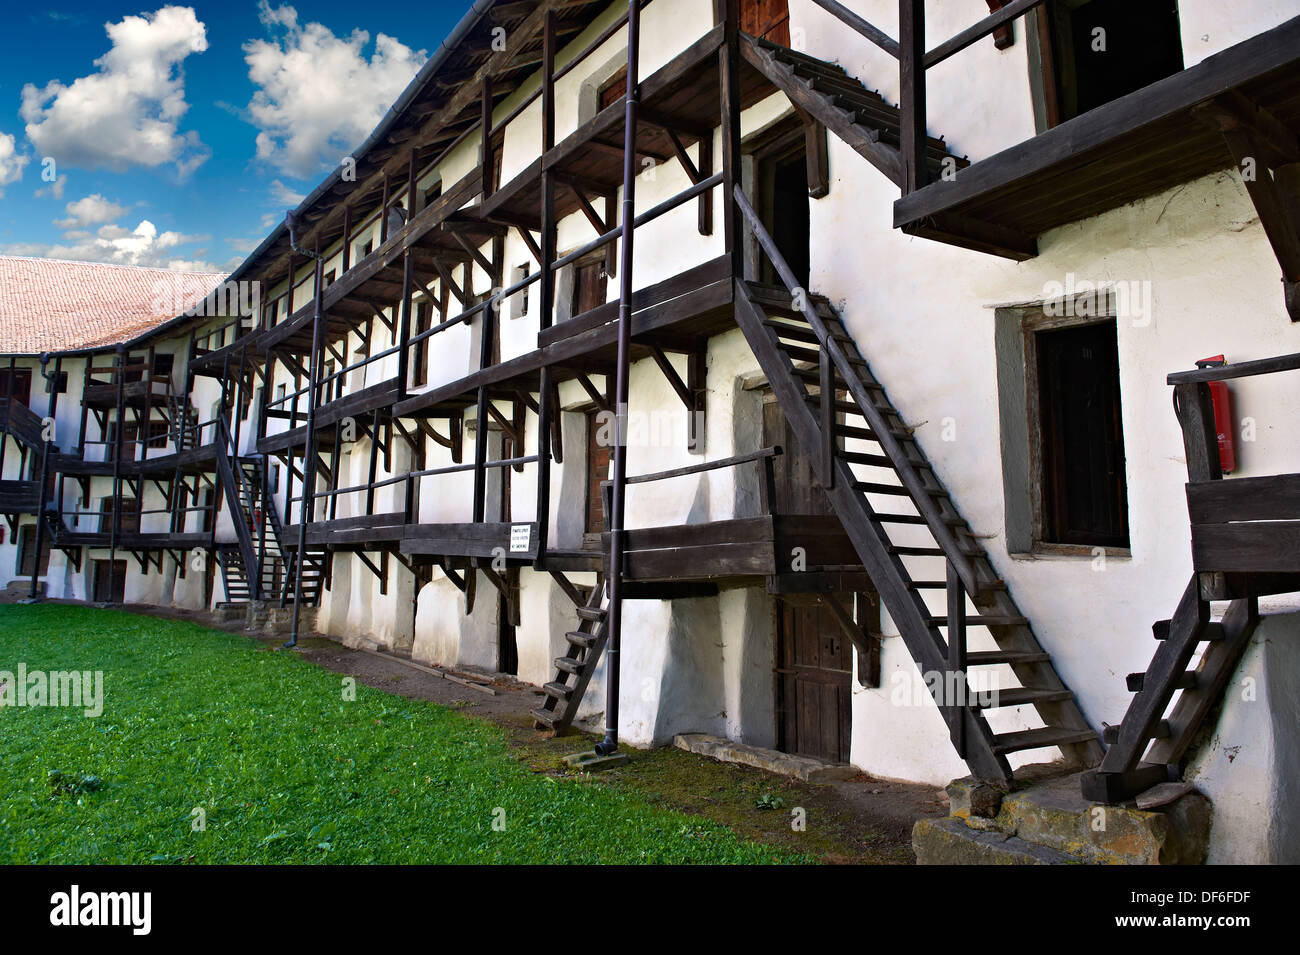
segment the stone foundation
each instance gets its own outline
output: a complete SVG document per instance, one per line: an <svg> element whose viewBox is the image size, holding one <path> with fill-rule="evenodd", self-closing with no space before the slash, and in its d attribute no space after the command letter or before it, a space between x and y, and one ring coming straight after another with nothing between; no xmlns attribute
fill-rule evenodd
<svg viewBox="0 0 1300 955"><path fill-rule="evenodd" d="M913 845L919 864L1102 864L1153 865L1204 864L1207 855L1212 815L1209 799L1194 791L1183 792L1163 805L1141 810L1132 802L1117 806L1096 805L1082 798L1078 773L1030 784L1027 788L1007 795L967 777L949 784L950 817L918 820L913 831Z"/></svg>

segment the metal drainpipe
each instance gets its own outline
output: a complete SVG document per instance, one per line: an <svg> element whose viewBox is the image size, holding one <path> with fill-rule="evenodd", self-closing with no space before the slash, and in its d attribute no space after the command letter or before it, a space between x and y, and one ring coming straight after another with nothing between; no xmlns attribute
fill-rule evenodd
<svg viewBox="0 0 1300 955"><path fill-rule="evenodd" d="M39 475L37 521L35 547L35 559L31 583L30 600L38 599L38 584L41 553L44 545L46 492L51 438L43 441ZM47 383L49 394L47 409L47 422L52 423L56 409L57 383L62 359L56 361L54 376L51 378L48 372L48 363L51 356L47 351L40 356L41 376Z"/></svg>
<svg viewBox="0 0 1300 955"><path fill-rule="evenodd" d="M313 330L312 345L308 368L308 403L303 465L302 493L297 552L295 564L295 580L291 632L289 640L283 644L285 649L297 646L299 632L302 582L306 543L307 524L310 516L311 495L314 489L315 426L317 362L320 346L322 309L323 255L298 247L295 237L296 217L292 211L286 215L291 248L315 261ZM293 286L288 290L290 314L292 310Z"/></svg>
<svg viewBox="0 0 1300 955"><path fill-rule="evenodd" d="M624 546L627 417L629 393L630 339L632 313L636 162L636 129L639 92L639 65L638 61L640 0L629 0L627 85L626 96L622 219L623 229L620 241L620 299L617 356L615 444L613 462L609 565L608 570L609 595L606 682L607 693L605 738L594 748L602 756L614 753L618 746L618 734L622 608L622 569Z"/></svg>

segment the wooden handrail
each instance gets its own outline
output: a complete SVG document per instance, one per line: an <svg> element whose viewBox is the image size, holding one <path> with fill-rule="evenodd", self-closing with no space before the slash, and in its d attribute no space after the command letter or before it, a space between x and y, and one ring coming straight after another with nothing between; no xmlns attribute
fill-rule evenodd
<svg viewBox="0 0 1300 955"><path fill-rule="evenodd" d="M1193 370L1172 373L1167 376L1167 384L1173 385L1220 381L1246 377L1250 377L1300 369L1300 352L1271 358L1251 360Z"/></svg>
<svg viewBox="0 0 1300 955"><path fill-rule="evenodd" d="M931 534L955 570L968 593L979 594L982 590L973 565L935 505L910 459L891 432L891 428L875 404L869 401L857 401L862 415L866 420L883 452L890 460L918 512L925 520ZM846 382L856 381L858 373L837 341L831 337L821 318L812 304L807 290L802 288L759 217L744 194L742 184L736 183L734 190L734 201L795 301L799 303L801 312L815 333L821 350L830 354L832 361ZM823 475L829 486L830 475Z"/></svg>
<svg viewBox="0 0 1300 955"><path fill-rule="evenodd" d="M627 477L625 483L629 485L654 482L682 476L730 467L774 457L783 454L783 449L779 446L772 446L758 451L709 462L648 474ZM600 482L602 487L612 484L609 480Z"/></svg>
<svg viewBox="0 0 1300 955"><path fill-rule="evenodd" d="M1046 0L1013 0L1010 3L926 53L922 61L922 69L928 69L994 32L998 28L1042 4Z"/></svg>
<svg viewBox="0 0 1300 955"><path fill-rule="evenodd" d="M840 20L896 59L900 56L899 45L895 40L854 12L835 0L812 0L819 6Z"/></svg>

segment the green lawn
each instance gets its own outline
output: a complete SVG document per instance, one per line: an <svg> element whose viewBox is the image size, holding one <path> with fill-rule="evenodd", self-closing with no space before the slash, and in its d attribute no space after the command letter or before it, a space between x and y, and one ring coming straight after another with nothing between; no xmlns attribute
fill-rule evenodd
<svg viewBox="0 0 1300 955"><path fill-rule="evenodd" d="M343 677L252 640L192 625L111 611L58 605L0 606L0 671L102 670L105 708L97 719L63 708L0 707L0 863L260 863L657 862L748 863L801 860L779 849L741 840L727 827L651 805L640 798L583 781L534 774L508 753L501 731L438 706L356 686L354 701L344 701ZM202 808L207 828L195 832L196 809Z"/></svg>

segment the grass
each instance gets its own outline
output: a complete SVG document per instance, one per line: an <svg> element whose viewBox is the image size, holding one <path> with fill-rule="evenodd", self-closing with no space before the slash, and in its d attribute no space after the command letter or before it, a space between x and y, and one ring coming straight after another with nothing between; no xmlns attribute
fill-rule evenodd
<svg viewBox="0 0 1300 955"><path fill-rule="evenodd" d="M104 711L97 719L63 707L0 707L0 863L757 863L810 861L808 855L742 838L726 826L674 810L617 788L537 773L510 755L502 729L428 702L398 698L357 684L347 701L342 677L252 640L179 622L95 609L44 604L0 606L0 671L101 670L104 674Z"/></svg>

